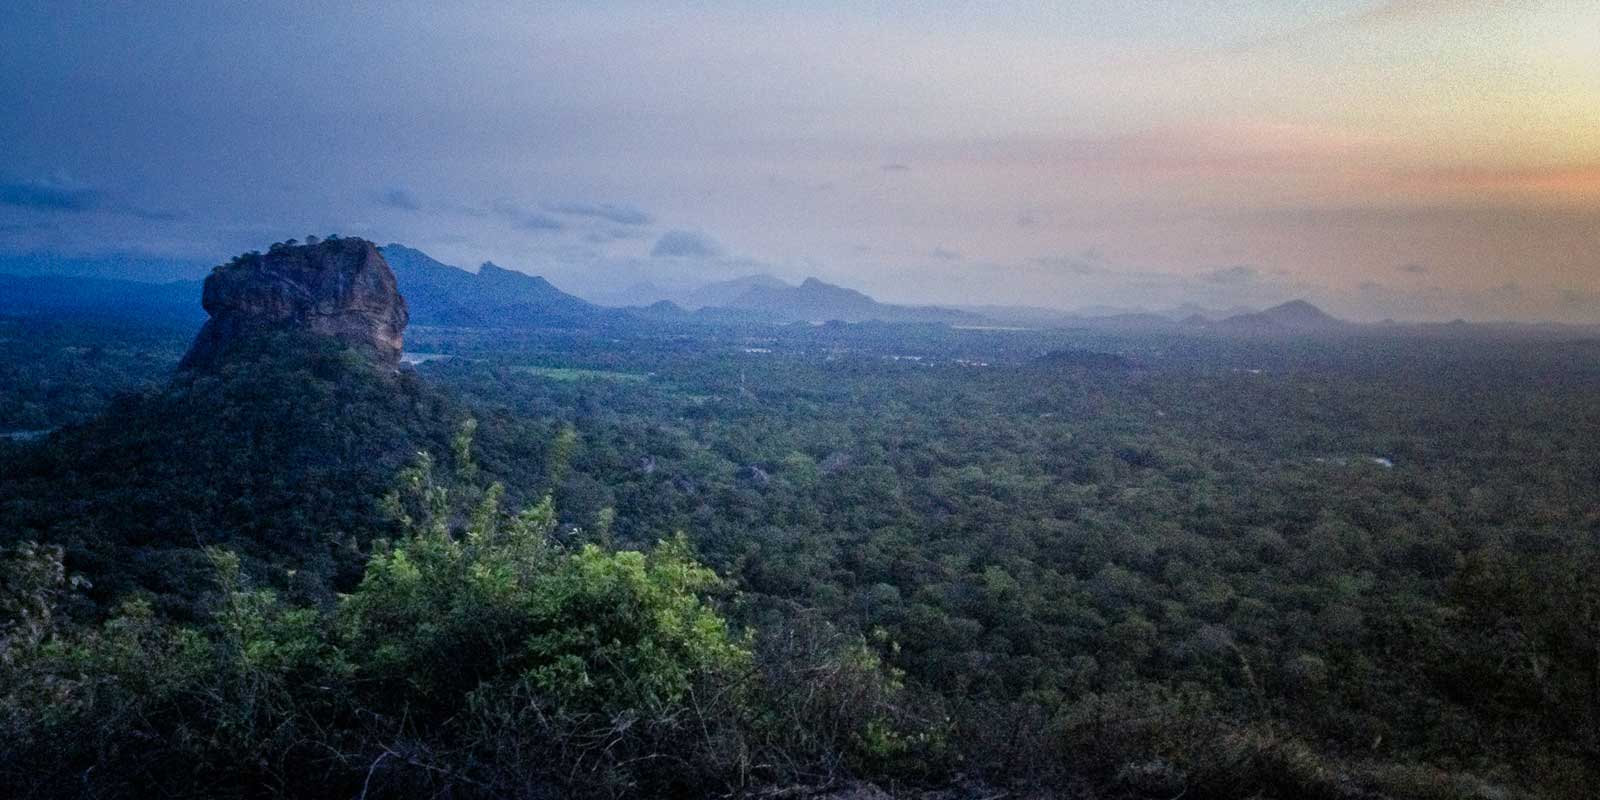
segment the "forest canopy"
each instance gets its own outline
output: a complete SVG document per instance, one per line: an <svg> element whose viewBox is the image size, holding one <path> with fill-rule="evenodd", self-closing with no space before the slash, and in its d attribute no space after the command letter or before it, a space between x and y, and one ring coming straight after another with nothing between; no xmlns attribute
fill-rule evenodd
<svg viewBox="0 0 1600 800"><path fill-rule="evenodd" d="M1600 353L1593 343L1498 340L1216 340L867 326L769 331L755 346L741 328L601 347L558 332L528 338L423 328L410 345L447 356L392 375L371 371L334 346L268 348L249 366L161 383L125 352L61 353L98 334L88 325L17 355L23 371L82 382L98 415L2 453L6 559L7 772L40 797L81 795L132 796L151 786L224 786L279 796L380 795L711 794L872 785L891 792L1079 792L1091 797L1577 797L1592 783L1600 732L1597 589ZM109 368L82 371L64 365L92 356ZM1116 357L1037 357L1079 351Z"/></svg>

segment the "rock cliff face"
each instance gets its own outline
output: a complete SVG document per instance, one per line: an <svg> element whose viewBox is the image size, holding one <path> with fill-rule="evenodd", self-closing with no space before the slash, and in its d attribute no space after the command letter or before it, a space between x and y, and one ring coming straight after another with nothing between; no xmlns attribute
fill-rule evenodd
<svg viewBox="0 0 1600 800"><path fill-rule="evenodd" d="M373 243L359 239L333 239L316 243L274 246L267 254L247 254L214 269L204 282L202 304L209 317L179 367L186 370L211 368L235 346L262 335L285 332L329 336L368 354L384 366L395 367L401 354L403 330L408 320L407 306L398 291L394 274Z"/></svg>

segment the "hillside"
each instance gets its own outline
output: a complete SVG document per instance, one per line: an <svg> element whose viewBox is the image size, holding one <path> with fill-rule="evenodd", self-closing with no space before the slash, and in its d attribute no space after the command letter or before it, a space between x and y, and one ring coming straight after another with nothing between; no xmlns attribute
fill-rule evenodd
<svg viewBox="0 0 1600 800"><path fill-rule="evenodd" d="M881 303L861 292L827 283L815 278L808 278L798 286L778 285L763 282L752 286L726 304L723 308L762 314L783 322L825 322L829 321L858 322L869 321L939 323L980 323L984 317L969 312L930 306L903 306Z"/></svg>
<svg viewBox="0 0 1600 800"><path fill-rule="evenodd" d="M1215 323L1215 327L1230 332L1240 333L1323 332L1339 331L1351 325L1328 314L1309 302L1302 300L1295 300L1258 312L1235 315Z"/></svg>
<svg viewBox="0 0 1600 800"><path fill-rule="evenodd" d="M757 274L707 284L685 293L674 301L688 309L735 306L748 293L756 289L788 289L791 285L771 275Z"/></svg>
<svg viewBox="0 0 1600 800"><path fill-rule="evenodd" d="M87 423L63 429L15 465L0 490L0 516L10 521L4 536L64 544L70 566L95 576L96 591L107 597L138 587L183 606L202 545L226 545L253 561L293 566L301 591L328 593L340 575L359 568L359 546L385 530L374 503L394 474L416 450L445 448L464 412L395 366L406 313L388 268L369 242L347 239L247 254L215 269L204 285L205 305L212 316L196 336L180 371L155 389L119 398L106 413ZM190 304L201 293L190 287Z"/></svg>
<svg viewBox="0 0 1600 800"><path fill-rule="evenodd" d="M559 290L543 278L502 268L488 261L475 273L439 262L421 251L392 243L380 249L396 275L401 291L410 306L413 323L418 325L456 327L580 327L616 318L616 314Z"/></svg>

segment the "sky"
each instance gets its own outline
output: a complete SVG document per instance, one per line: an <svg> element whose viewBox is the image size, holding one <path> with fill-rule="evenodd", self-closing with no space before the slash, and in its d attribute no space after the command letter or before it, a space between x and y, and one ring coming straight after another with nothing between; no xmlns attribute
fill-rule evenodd
<svg viewBox="0 0 1600 800"><path fill-rule="evenodd" d="M404 243L469 268L488 259L601 300L642 282L672 289L752 273L828 279L897 302L1160 309L1190 302L1223 309L1307 298L1349 318L1600 320L1600 3L1589 0L1195 0L1183 2L669 2L42 2L10 0L0 10L0 253L169 257L209 263L286 238L336 233Z"/></svg>

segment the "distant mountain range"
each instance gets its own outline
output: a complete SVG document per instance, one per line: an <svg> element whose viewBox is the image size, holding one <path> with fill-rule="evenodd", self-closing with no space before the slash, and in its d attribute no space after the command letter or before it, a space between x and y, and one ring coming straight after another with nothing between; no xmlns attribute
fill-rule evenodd
<svg viewBox="0 0 1600 800"><path fill-rule="evenodd" d="M518 328L547 326L580 327L601 322L637 319L741 323L846 322L877 321L939 323L984 322L983 316L951 309L883 304L862 293L812 278L795 287L769 275L754 275L707 285L686 293L681 303L666 299L642 307L614 308L599 306L557 289L545 279L485 263L474 273L440 262L420 251L395 243L381 248L407 301L414 325Z"/></svg>
<svg viewBox="0 0 1600 800"><path fill-rule="evenodd" d="M159 283L77 276L0 274L0 313L27 316L87 315L92 316L147 319L167 323L199 323L207 317L200 304L201 282L196 280Z"/></svg>
<svg viewBox="0 0 1600 800"><path fill-rule="evenodd" d="M707 284L690 291L680 300L675 302L690 310L711 307L736 307L744 296L754 290L774 290L790 288L790 284L776 277L766 274L755 274Z"/></svg>
<svg viewBox="0 0 1600 800"><path fill-rule="evenodd" d="M396 243L379 248L393 272L408 306L412 325L456 327L581 327L618 316L618 312L595 305L558 289L543 278L499 267L491 262L484 263L476 273L442 263L420 251Z"/></svg>
<svg viewBox="0 0 1600 800"><path fill-rule="evenodd" d="M600 293L591 298L603 305L615 307L652 307L664 301L681 310L694 311L704 308L728 307L752 288L759 287L783 288L791 285L776 277L765 274L753 274L722 281L718 281L690 287L665 288L651 282L637 283L619 292Z"/></svg>
<svg viewBox="0 0 1600 800"><path fill-rule="evenodd" d="M141 255L66 256L51 254L25 253L0 254L0 274L19 276L45 276L63 278L97 278L111 280L156 283L167 283L179 281L201 281L209 272L212 265L200 261Z"/></svg>
<svg viewBox="0 0 1600 800"><path fill-rule="evenodd" d="M1241 306L1223 309L1206 307L1193 303L1185 303L1178 306L1159 310L1099 305L1069 310L1032 306L978 305L956 307L962 310L984 317L997 324L1031 327L1090 327L1108 329L1151 327L1164 327L1175 324L1196 325L1220 321L1232 317L1253 313L1257 310Z"/></svg>
<svg viewBox="0 0 1600 800"><path fill-rule="evenodd" d="M673 292L664 290L651 284L640 284L608 299L615 303L644 308L650 316L672 315L709 321L790 323L797 322L864 321L977 324L989 321L984 315L964 310L930 306L906 306L882 303L861 292L810 277L797 286L767 274L754 274Z"/></svg>
<svg viewBox="0 0 1600 800"><path fill-rule="evenodd" d="M815 278L808 278L797 287L779 282L775 285L764 283L753 285L726 304L725 308L758 313L782 322L860 322L867 321L972 324L981 324L987 319L971 312L932 306L905 306L881 303L861 292L827 283Z"/></svg>
<svg viewBox="0 0 1600 800"><path fill-rule="evenodd" d="M640 301L625 307L601 306L560 290L543 278L485 263L475 272L445 264L414 248L392 243L379 249L394 272L415 326L495 328L571 328L672 324L745 325L866 321L1036 328L1069 327L1120 333L1152 331L1240 336L1336 335L1378 331L1449 337L1497 332L1525 335L1600 328L1529 323L1357 324L1334 317L1302 299L1259 311L1209 309L1191 304L1156 312L1105 307L1071 312L1038 307L1002 306L912 306L883 303L862 292L810 278L797 285L761 273L708 284L649 301L659 290L643 284L626 293ZM82 259L0 255L0 314L118 316L184 324L203 322L199 280L165 280L166 276L206 274L190 262L104 257ZM120 279L120 265L127 265L129 274L162 280Z"/></svg>
<svg viewBox="0 0 1600 800"><path fill-rule="evenodd" d="M883 304L862 293L812 278L795 287L769 275L754 275L707 285L686 293L683 305L664 300L645 307L611 308L597 305L560 290L543 278L485 263L475 273L439 261L419 250L395 243L380 247L407 302L412 326L496 328L581 327L649 322L752 324L837 321L862 322L982 323L982 315L951 309ZM0 314L87 314L161 318L176 321L202 321L205 315L199 305L200 281L155 283L61 273L0 275ZM109 261L94 268L110 273L115 265Z"/></svg>

